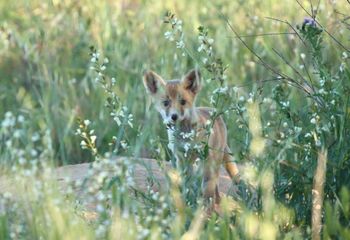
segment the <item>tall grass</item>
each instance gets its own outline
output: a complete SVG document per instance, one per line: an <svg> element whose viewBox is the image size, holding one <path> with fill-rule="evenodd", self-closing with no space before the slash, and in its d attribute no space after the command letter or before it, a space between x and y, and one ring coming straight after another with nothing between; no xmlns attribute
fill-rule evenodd
<svg viewBox="0 0 350 240"><path fill-rule="evenodd" d="M311 215L315 194L322 194L318 221L325 223L320 233L326 238L349 238L349 190L350 186L349 141L349 23L347 13L350 7L346 2L279 1L231 1L221 0L214 3L199 1L102 1L0 1L0 100L1 131L0 160L1 171L13 177L25 196L3 193L0 198L0 234L4 239L17 238L71 239L82 238L127 238L154 239L163 238L206 239L259 238L264 239L287 238L306 238L311 236ZM121 162L118 166L110 159L111 155L151 157L161 162L172 158L168 151L165 130L140 81L144 70L153 69L166 78L179 77L195 66L202 71L203 85L197 105L212 106L218 110L211 118L223 116L227 125L229 144L238 163L247 166L242 174L245 182L238 185L239 193L222 201L224 215L207 218L200 198L196 195L188 199L177 172L169 173L169 191L156 193L151 190L132 198L127 192L135 186L129 173L132 169L133 162ZM93 161L88 178L82 183L75 183L62 192L50 178L51 166ZM323 149L327 149L327 169L320 190L312 188L318 156ZM77 199L73 191L83 185L83 199ZM95 205L95 213L85 206ZM232 211L232 205L239 206L238 210ZM317 22L309 17L316 14ZM113 168L114 174L105 174ZM207 150L204 146L203 159Z"/></svg>

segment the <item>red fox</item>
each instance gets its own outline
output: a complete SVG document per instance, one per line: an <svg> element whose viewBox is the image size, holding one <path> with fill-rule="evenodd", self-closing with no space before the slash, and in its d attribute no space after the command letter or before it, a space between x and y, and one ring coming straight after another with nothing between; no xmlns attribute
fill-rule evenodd
<svg viewBox="0 0 350 240"><path fill-rule="evenodd" d="M224 164L225 168L232 179L238 180L239 176L239 171L231 156L231 152L227 144L227 132L225 123L221 117L216 118L209 135L204 130L206 125L211 118L211 113L214 109L203 107L195 107L195 103L196 97L201 88L200 81L200 72L194 68L181 79L172 80L166 81L156 73L151 71L145 73L143 79L144 85L151 96L156 107L168 129L169 142L168 146L174 155L177 161L177 165L179 165L179 151L174 143L175 139L179 143L186 140L181 133L187 134L193 131L196 132L196 139L202 141L208 141L209 152L208 159L204 160L202 184L202 192L205 200L209 200L216 204L220 204L220 197L218 189L218 183L219 171L221 164ZM192 164L195 159L183 159L184 164ZM180 131L180 135L174 136L174 129Z"/></svg>

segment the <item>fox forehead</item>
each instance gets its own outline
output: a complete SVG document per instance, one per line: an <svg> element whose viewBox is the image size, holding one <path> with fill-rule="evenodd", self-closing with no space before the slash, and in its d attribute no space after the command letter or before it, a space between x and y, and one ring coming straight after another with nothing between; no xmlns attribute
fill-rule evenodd
<svg viewBox="0 0 350 240"><path fill-rule="evenodd" d="M170 80L166 82L165 88L165 92L166 96L165 97L172 99L176 99L179 97L180 97L188 101L192 102L193 97L190 91L186 90L183 86L182 87L181 80L175 79L177 80Z"/></svg>

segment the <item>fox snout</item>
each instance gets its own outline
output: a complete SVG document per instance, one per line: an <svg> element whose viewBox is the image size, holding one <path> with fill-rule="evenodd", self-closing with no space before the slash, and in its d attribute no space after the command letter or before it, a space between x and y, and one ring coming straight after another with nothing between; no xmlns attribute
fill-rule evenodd
<svg viewBox="0 0 350 240"><path fill-rule="evenodd" d="M171 118L175 123L178 118L178 115L177 114L173 114L172 113Z"/></svg>
<svg viewBox="0 0 350 240"><path fill-rule="evenodd" d="M158 111L161 115L165 124L174 124L182 121L185 119L190 119L195 108L195 102L196 96L200 89L200 74L197 70L193 70L188 73L181 79L172 80L166 81L161 77L157 74L152 71L145 73L143 80L145 87L152 97L153 101L155 104Z"/></svg>
<svg viewBox="0 0 350 240"><path fill-rule="evenodd" d="M163 121L167 124L176 124L177 121L179 120L179 121L183 120L184 116L180 116L179 118L179 114L175 112L175 113L168 114L170 115L164 118L162 115L163 119Z"/></svg>

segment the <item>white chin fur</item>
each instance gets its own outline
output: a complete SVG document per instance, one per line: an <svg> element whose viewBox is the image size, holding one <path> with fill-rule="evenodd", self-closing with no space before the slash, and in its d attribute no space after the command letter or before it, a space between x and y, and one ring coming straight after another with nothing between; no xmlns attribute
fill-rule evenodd
<svg viewBox="0 0 350 240"><path fill-rule="evenodd" d="M187 108L186 108L184 112L184 115L182 116L182 120L185 119L191 119L191 114L192 116L191 112L192 113L191 109Z"/></svg>

